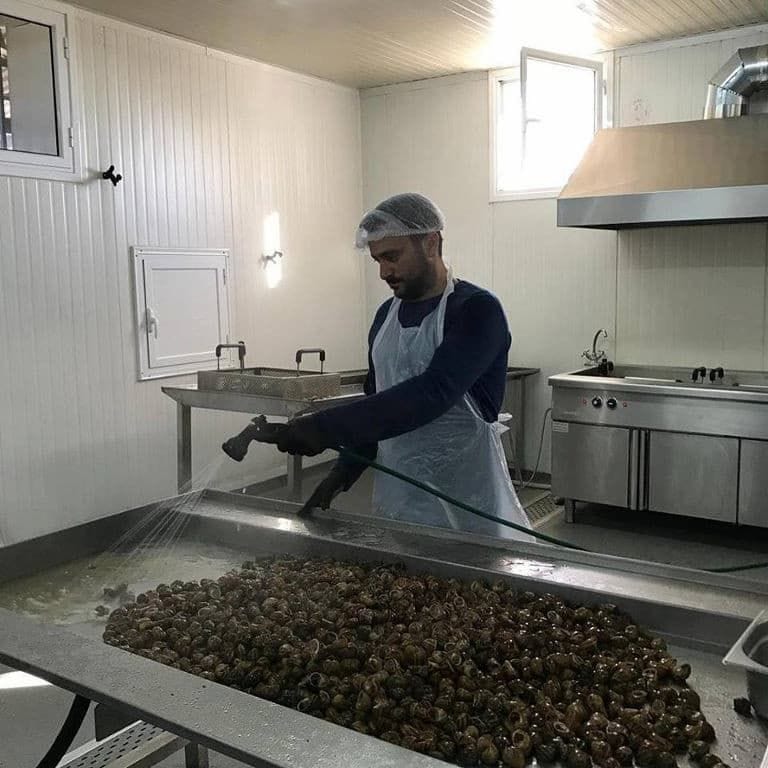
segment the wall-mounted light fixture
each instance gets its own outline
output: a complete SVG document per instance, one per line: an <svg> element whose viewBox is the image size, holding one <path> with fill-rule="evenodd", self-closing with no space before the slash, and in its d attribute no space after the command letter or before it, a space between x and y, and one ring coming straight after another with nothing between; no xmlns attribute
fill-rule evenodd
<svg viewBox="0 0 768 768"><path fill-rule="evenodd" d="M278 263L278 259L282 259L283 255L281 251L276 250L270 254L263 254L261 258L266 263L270 263L274 264Z"/></svg>
<svg viewBox="0 0 768 768"><path fill-rule="evenodd" d="M281 248L280 220L278 211L273 211L265 217L263 228L263 244L261 262L266 274L266 281L269 289L275 288L281 282L283 267L282 263L283 255Z"/></svg>

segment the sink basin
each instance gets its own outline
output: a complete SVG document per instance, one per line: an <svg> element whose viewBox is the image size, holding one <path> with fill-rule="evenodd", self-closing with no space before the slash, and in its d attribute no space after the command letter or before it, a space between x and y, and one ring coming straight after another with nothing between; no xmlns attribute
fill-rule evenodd
<svg viewBox="0 0 768 768"><path fill-rule="evenodd" d="M708 374L704 380L692 381L692 368L621 365L617 364L613 371L604 376L597 367L573 372L565 376L591 377L610 380L623 380L629 383L656 386L669 386L724 390L735 389L747 392L768 393L768 372L756 371L726 371L724 378L711 381Z"/></svg>
<svg viewBox="0 0 768 768"><path fill-rule="evenodd" d="M680 383L680 380L676 379L670 379L635 376L623 376L624 380L628 381L632 381L640 383L653 384L671 384Z"/></svg>
<svg viewBox="0 0 768 768"><path fill-rule="evenodd" d="M616 364L614 370L607 374L607 378L623 379L629 382L664 385L685 383L691 380L691 369L626 365ZM599 377L604 378L597 367L579 371L575 375Z"/></svg>

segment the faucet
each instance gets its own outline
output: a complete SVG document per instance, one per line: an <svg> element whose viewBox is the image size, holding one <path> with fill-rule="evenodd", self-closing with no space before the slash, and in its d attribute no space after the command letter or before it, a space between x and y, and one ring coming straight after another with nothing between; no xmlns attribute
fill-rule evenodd
<svg viewBox="0 0 768 768"><path fill-rule="evenodd" d="M601 359L605 358L606 354L605 351L597 349L598 340L602 334L602 336L607 339L608 335L606 329L599 329L595 334L593 339L591 352L590 350L586 350L582 353L582 357L590 363L596 365Z"/></svg>
<svg viewBox="0 0 768 768"><path fill-rule="evenodd" d="M702 382L703 382L707 374L707 370L705 366L701 366L693 369L691 377L693 382L697 382L700 378Z"/></svg>

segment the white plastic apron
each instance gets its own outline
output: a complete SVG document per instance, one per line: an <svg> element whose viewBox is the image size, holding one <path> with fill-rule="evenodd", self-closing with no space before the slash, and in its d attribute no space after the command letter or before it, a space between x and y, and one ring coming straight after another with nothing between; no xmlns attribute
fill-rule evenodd
<svg viewBox="0 0 768 768"><path fill-rule="evenodd" d="M503 428L498 423L490 424L483 419L469 396L465 394L461 401L442 416L428 424L401 436L380 442L377 460L384 465L433 486L448 495L483 511L530 528L530 524L512 485L500 437ZM447 299L455 288L451 276L437 308L418 327L402 328L398 318L401 301L394 297L387 316L374 341L372 351L377 391L382 391L425 372L443 338ZM392 519L533 542L530 536L464 511L398 479L378 472L375 479L374 506L379 515Z"/></svg>

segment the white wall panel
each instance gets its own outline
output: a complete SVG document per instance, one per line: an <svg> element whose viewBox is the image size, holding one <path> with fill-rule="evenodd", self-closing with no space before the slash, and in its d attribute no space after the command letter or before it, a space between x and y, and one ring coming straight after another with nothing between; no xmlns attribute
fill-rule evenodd
<svg viewBox="0 0 768 768"><path fill-rule="evenodd" d="M399 191L405 191L406 180L395 179L394 184L390 183L391 171L390 155L397 150L397 144L390 139L390 122L388 117L391 99L387 93L375 93L363 93L361 100L361 112L363 195L364 208L368 210L386 197ZM377 308L392 293L379 277L378 269L366 252L360 254L363 264L364 283L366 294L366 319L369 325ZM397 113L396 99L391 109Z"/></svg>
<svg viewBox="0 0 768 768"><path fill-rule="evenodd" d="M612 338L608 344L613 346L616 287L616 235L611 232L563 229L556 226L556 201L544 199L493 204L493 232L494 290L502 300L507 313L513 338L509 364L540 367L542 371L536 379L529 380L525 455L529 468L535 460L541 432L541 420L551 401L551 391L546 381L550 375L577 368L583 363L579 354L588 347L595 331L601 327L607 329ZM549 430L547 430L540 471L549 472Z"/></svg>
<svg viewBox="0 0 768 768"><path fill-rule="evenodd" d="M253 354L271 364L294 365L293 354L300 347L324 347L328 353L328 366L336 370L361 365L364 329L362 325L364 295L361 286L361 258L354 248L354 234L361 210L361 184L358 98L355 92L328 85L322 86L299 80L278 82L266 67L229 64L230 122L237 166L232 173L241 180L235 189L237 268L238 304L245 314L242 325L256 342ZM269 289L262 257L265 218L276 213L279 217L282 279L278 286Z"/></svg>
<svg viewBox="0 0 768 768"><path fill-rule="evenodd" d="M73 47L75 67L80 74L80 112L85 165L94 176L82 185L0 177L0 425L0 546L47 533L175 493L175 404L160 392L161 384L195 383L192 377L137 383L130 245L231 248L235 281L231 298L233 336L246 340L251 363L286 363L299 345L326 345L332 367L356 367L362 363L362 287L359 259L350 245L361 206L358 93L243 60L209 54L202 48L77 11ZM240 427L246 415L195 413L193 417L195 472L219 456L221 439ZM286 275L282 284L268 292L260 265L263 215L268 207L281 210ZM253 449L244 466L225 462L217 480L229 486L282 471L284 461L272 448ZM96 176L112 162L125 178L116 189Z"/></svg>
<svg viewBox="0 0 768 768"><path fill-rule="evenodd" d="M617 126L683 121L701 119L706 98L708 82L737 49L768 43L768 33L764 33L695 44L686 44L684 40L677 47L664 47L654 51L634 53L630 49L616 53L618 83Z"/></svg>
<svg viewBox="0 0 768 768"><path fill-rule="evenodd" d="M389 195L405 191L418 191L436 200L446 216L444 255L461 277L484 286L492 283L488 194L488 130L487 81L486 76L475 74L427 81L402 88L382 88L363 95L364 177L365 205L370 207ZM375 267L367 265L369 310L374 309L389 293L378 278Z"/></svg>
<svg viewBox="0 0 768 768"><path fill-rule="evenodd" d="M764 329L766 254L766 224L744 224L638 230L622 233L619 240L618 355L620 360L639 364L723 367L758 370L764 367Z"/></svg>

